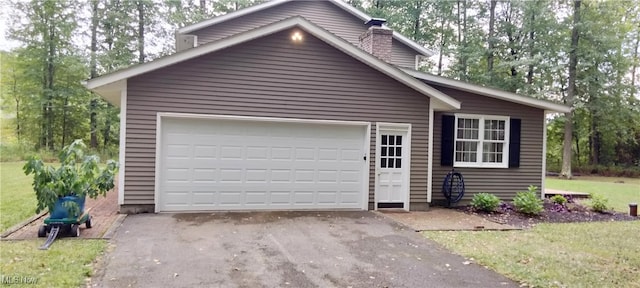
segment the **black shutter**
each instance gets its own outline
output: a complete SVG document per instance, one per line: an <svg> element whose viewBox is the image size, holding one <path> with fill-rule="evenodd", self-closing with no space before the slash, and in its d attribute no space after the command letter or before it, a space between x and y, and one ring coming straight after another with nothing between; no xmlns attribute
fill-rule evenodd
<svg viewBox="0 0 640 288"><path fill-rule="evenodd" d="M516 119L512 118L510 121L510 127L509 150L509 168L518 168L520 164L520 155L521 123L521 119Z"/></svg>
<svg viewBox="0 0 640 288"><path fill-rule="evenodd" d="M450 115L443 115L442 118L441 148L441 166L453 166L454 160L454 144L455 122L455 117Z"/></svg>

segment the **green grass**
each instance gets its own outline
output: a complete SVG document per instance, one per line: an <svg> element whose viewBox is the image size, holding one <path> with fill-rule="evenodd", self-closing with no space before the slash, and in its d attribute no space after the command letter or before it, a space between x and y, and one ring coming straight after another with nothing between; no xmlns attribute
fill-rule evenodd
<svg viewBox="0 0 640 288"><path fill-rule="evenodd" d="M58 239L46 252L37 248L42 244L42 240L20 241L0 241L0 269L2 276L7 277L19 276L37 280L36 285L9 285L13 287L78 287L85 286L85 279L93 275L93 262L107 248L107 241L100 240Z"/></svg>
<svg viewBox="0 0 640 288"><path fill-rule="evenodd" d="M571 191L579 192L594 193L600 194L609 199L609 206L617 211L624 212L629 212L628 203L640 203L640 178L599 177L593 177L576 177L572 180L567 180L549 177L545 181L546 188ZM615 183L621 181L625 183Z"/></svg>
<svg viewBox="0 0 640 288"><path fill-rule="evenodd" d="M540 224L530 230L520 231L448 232L422 232L425 236L438 242L449 249L497 272L522 283L537 287L640 287L640 252L637 235L640 230L640 221L623 222L556 224Z"/></svg>
<svg viewBox="0 0 640 288"><path fill-rule="evenodd" d="M35 195L31 186L32 178L25 175L22 170L23 162L2 162L0 165L0 231L3 231L35 214L37 203Z"/></svg>
<svg viewBox="0 0 640 288"><path fill-rule="evenodd" d="M91 276L93 272L92 262L106 249L107 242L102 240L58 239L48 251L42 251L37 249L43 243L43 239L26 241L0 241L0 275L7 277L25 277L37 280L36 285L11 285L11 287L77 287L84 286L86 278ZM35 195L31 187L32 178L25 175L22 171L23 162L2 162L0 166L0 230L4 230L18 223L35 214L36 202Z"/></svg>

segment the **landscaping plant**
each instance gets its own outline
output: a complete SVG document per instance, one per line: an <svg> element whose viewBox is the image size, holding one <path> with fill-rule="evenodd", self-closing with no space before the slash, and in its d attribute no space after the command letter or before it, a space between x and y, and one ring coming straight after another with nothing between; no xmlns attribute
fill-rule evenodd
<svg viewBox="0 0 640 288"><path fill-rule="evenodd" d="M538 187L533 185L528 186L528 191L524 192L518 192L516 196L513 201L515 207L517 211L524 214L533 215L537 215L543 211L543 200L539 198L537 193Z"/></svg>
<svg viewBox="0 0 640 288"><path fill-rule="evenodd" d="M75 196L83 199L87 197L94 199L101 195L105 196L108 191L114 188L114 179L118 169L118 163L112 160L107 161L106 166L102 170L99 166L99 157L95 155L85 155L86 145L80 140L75 140L73 143L63 148L59 155L59 165L45 165L39 157L35 156L29 159L23 168L26 175L33 175L33 188L36 194L37 202L36 214L47 208L52 212L59 198L66 196ZM70 215L76 215L80 212L76 201L63 202Z"/></svg>
<svg viewBox="0 0 640 288"><path fill-rule="evenodd" d="M500 199L496 196L492 194L488 193L479 193L474 195L471 201L471 205L474 209L489 212L493 212L498 207L500 203Z"/></svg>
<svg viewBox="0 0 640 288"><path fill-rule="evenodd" d="M566 198L564 196L560 195L554 195L554 196L550 198L550 201L555 204L563 205L567 203L568 202Z"/></svg>
<svg viewBox="0 0 640 288"><path fill-rule="evenodd" d="M608 210L608 199L602 195L594 193L590 193L591 203L591 208L596 212L602 213Z"/></svg>

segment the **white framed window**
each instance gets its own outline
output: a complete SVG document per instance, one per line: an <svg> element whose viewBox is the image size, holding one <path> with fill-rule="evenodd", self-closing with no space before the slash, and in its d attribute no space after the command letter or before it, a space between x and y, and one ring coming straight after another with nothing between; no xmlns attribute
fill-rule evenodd
<svg viewBox="0 0 640 288"><path fill-rule="evenodd" d="M466 114L455 114L455 121L454 146L454 167L504 168L508 168L509 142L509 130L510 118L506 116L474 115Z"/></svg>

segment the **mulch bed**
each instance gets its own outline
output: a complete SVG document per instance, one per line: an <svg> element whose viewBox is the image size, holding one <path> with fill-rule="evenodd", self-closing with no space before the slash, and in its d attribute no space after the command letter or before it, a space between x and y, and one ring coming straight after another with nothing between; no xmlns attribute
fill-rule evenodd
<svg viewBox="0 0 640 288"><path fill-rule="evenodd" d="M538 216L529 216L517 212L511 203L502 203L497 212L490 212L476 211L470 206L464 206L456 208L466 213L482 217L490 221L522 228L529 228L539 223L565 223L588 222L625 221L629 221L640 220L640 217L634 217L627 214L613 211L607 211L603 213L595 212L577 202L567 203L564 207L560 207L545 199L543 203L544 209Z"/></svg>

